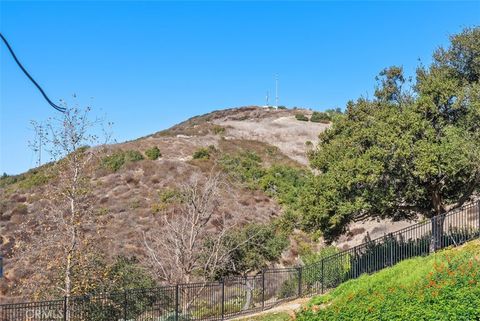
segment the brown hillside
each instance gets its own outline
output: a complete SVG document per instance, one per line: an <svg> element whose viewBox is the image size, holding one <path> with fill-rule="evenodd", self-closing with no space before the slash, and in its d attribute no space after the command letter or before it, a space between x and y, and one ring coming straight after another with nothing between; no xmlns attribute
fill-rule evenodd
<svg viewBox="0 0 480 321"><path fill-rule="evenodd" d="M141 231L148 231L155 226L155 208L161 192L189 182L195 177L205 177L214 167L216 157L225 154L233 154L243 151L253 151L260 156L266 166L274 163L301 166L306 163L304 141L309 140L315 141L318 133L326 127L322 124L310 123L305 131L305 122L294 120L295 110L273 110L254 107L245 107L214 112L193 118L164 131L132 141L109 146L107 154L113 154L119 150L134 150L144 154L147 149L157 145L163 156L156 160L148 159L127 163L116 171L103 168L100 162L92 174L94 202L100 224L91 228L98 234L97 243L109 256L125 255L141 257L144 253L141 237ZM47 176L46 165L14 178L17 182L3 180L0 186L0 221L1 235L0 249L5 257L5 278L0 281L0 296L28 295L28 289L16 288L22 278L31 278L36 273L33 261L28 264L18 262L16 255L20 238L24 237L23 229L36 230L35 223L43 218L43 200L55 178ZM222 193L222 203L230 205L221 210L240 225L250 222L268 222L271 218L281 214L281 207L273 200L260 191L248 189L240 184L233 184L232 191ZM213 150L213 156L207 160L193 160L192 156L196 150L203 147ZM294 148L285 148L287 141Z"/></svg>
<svg viewBox="0 0 480 321"><path fill-rule="evenodd" d="M234 154L244 151L252 151L262 158L263 165L286 164L296 167L307 167L306 140L316 144L319 133L327 128L327 124L315 123L296 120L295 115L299 113L310 116L311 110L276 110L254 106L216 111L200 116L194 117L171 128L136 140L108 146L106 155L112 155L120 150L141 152L146 159L127 163L116 171L103 167L100 160L92 173L94 203L98 224L89 228L95 235L97 247L109 257L121 255L141 257L145 255L141 232L154 230L161 234L161 226L156 225L158 212L159 194L190 182L196 178L205 178L211 170L221 170L214 162L224 154ZM26 241L24 232L28 229L42 234L37 225L44 216L44 199L55 182L55 177L50 176L48 169L51 165L46 165L18 176L0 179L0 252L5 256L5 278L0 279L0 302L16 296L30 296L29 290L21 286L22 279L33 278L36 274L45 272L36 270L36 261L18 261L19 241ZM222 192L222 212L239 225L251 222L268 222L282 213L282 208L276 201L260 191L250 189L237 182L232 182L231 190ZM369 222L365 224L357 223L351 226L351 232L340 239L338 246L347 247L360 243L368 231L373 238L407 223ZM284 254L281 264L288 265L295 263L297 241L303 237L299 235L291 239L291 249ZM145 151L155 146L160 149L162 156L155 161L145 157ZM208 148L212 154L209 159L193 159L192 155L201 148ZM48 260L48 253L41 253L40 260Z"/></svg>

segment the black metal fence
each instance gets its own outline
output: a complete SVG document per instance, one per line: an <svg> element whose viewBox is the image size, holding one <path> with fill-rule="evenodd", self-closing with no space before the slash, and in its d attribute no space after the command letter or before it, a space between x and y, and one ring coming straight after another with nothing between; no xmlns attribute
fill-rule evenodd
<svg viewBox="0 0 480 321"><path fill-rule="evenodd" d="M426 255L432 251L451 246L456 246L480 236L480 201L466 205L461 208L375 239L325 258L314 264L294 268L274 269L265 270L255 276L227 278L219 282L181 284L150 289L137 289L119 293L65 298L61 300L0 305L0 321L164 321L221 320L248 313L269 308L281 302L309 295L323 293L350 279L356 278L365 273L371 273L393 265L398 262L412 257Z"/></svg>

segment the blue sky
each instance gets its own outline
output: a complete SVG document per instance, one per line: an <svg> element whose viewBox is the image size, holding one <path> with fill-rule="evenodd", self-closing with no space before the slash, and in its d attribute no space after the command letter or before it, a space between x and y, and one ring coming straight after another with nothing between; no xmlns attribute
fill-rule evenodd
<svg viewBox="0 0 480 321"><path fill-rule="evenodd" d="M372 95L375 75L383 68L394 64L403 65L407 73L412 76L419 60L428 65L433 49L448 43L448 36L480 22L480 2L189 2L66 2L16 2L0 1L0 28L25 66L55 102L63 99L71 103L73 93L81 105L91 105L97 113L105 114L114 124L115 138L119 141L137 138L166 128L189 117L217 109L244 105L263 104L267 89L273 94L275 73L279 75L280 104L321 110L333 107L343 107L348 100L364 95ZM0 173L19 173L35 165L34 153L28 148L28 140L34 136L29 124L30 120L43 120L58 113L47 105L39 93L16 66L2 43L0 47Z"/></svg>

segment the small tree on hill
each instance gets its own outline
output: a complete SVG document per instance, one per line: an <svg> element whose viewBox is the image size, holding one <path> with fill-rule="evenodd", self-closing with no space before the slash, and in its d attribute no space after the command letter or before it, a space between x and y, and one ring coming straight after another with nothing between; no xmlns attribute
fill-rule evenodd
<svg viewBox="0 0 480 321"><path fill-rule="evenodd" d="M73 273L78 264L88 265L87 254L93 245L90 237L95 234L96 229L92 207L91 180L92 167L96 162L96 155L101 151L101 147L89 148L88 146L105 144L109 139L109 135L105 134L104 141L100 141L99 129L103 129L101 120L90 120L89 115L90 109L68 108L61 118L52 118L42 125L34 123L38 139L42 142L42 147L52 156L53 166L48 167L54 180L49 189L43 191L43 211L37 215L23 227L23 237L27 238L29 242L19 243L20 259L23 263L36 261L35 268L43 271L36 273L36 278L25 280L27 286L40 292L47 293L45 287L53 283L63 296L68 297L75 292L76 286ZM38 264L45 261L45 267Z"/></svg>
<svg viewBox="0 0 480 321"><path fill-rule="evenodd" d="M231 249L224 247L223 241L227 234L236 226L230 223L220 211L221 203L221 191L227 187L219 174L210 174L203 182L196 178L189 184L184 185L177 193L171 195L168 200L170 204L161 214L157 214L158 220L158 229L153 233L143 233L144 244L148 254L147 263L161 281L172 284L177 283L187 283L195 280L206 281L212 278L217 270L226 262Z"/></svg>

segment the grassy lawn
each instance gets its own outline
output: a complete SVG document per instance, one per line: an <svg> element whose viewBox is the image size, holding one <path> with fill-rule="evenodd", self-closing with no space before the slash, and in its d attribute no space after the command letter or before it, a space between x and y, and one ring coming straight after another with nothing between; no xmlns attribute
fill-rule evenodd
<svg viewBox="0 0 480 321"><path fill-rule="evenodd" d="M448 249L429 256L410 259L372 275L365 275L355 280L348 281L326 295L314 297L297 316L298 321L315 320L442 320L448 321L461 320L480 320L480 241L475 240L459 248Z"/></svg>

